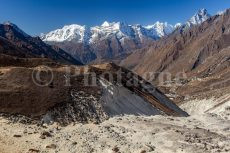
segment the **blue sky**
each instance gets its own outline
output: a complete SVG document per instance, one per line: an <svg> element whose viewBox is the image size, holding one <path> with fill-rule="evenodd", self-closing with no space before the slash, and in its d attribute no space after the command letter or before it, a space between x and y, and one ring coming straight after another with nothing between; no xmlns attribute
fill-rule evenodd
<svg viewBox="0 0 230 153"><path fill-rule="evenodd" d="M122 21L131 24L135 24L139 23L145 25L151 24L157 21L165 22L166 21L172 24L179 22L184 22L194 14L199 8L206 8L210 14L214 14L219 11L230 7L230 0L0 0L0 22L10 21L16 24L27 33L33 35L38 35L43 32L48 32L57 28L61 28L63 25L75 23L82 25L92 26L97 25L101 25L103 21Z"/></svg>

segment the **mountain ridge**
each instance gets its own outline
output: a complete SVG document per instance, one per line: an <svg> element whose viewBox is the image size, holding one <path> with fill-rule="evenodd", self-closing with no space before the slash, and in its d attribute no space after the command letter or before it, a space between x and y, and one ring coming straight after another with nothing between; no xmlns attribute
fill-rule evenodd
<svg viewBox="0 0 230 153"><path fill-rule="evenodd" d="M49 44L56 45L65 50L73 56L82 62L86 64L91 63L100 63L106 61L110 61L117 57L123 58L134 51L134 50L139 49L155 41L168 36L174 31L179 28L186 30L187 29L193 26L201 23L206 20L210 17L206 9L201 9L186 23L182 24L178 23L174 25L172 25L166 22L163 23L159 21L151 25L145 26L138 24L132 25L122 22L111 22L105 21L102 25L98 26L91 27L83 26L75 24L65 26L61 29L54 30L46 34L42 34L40 38L45 42Z"/></svg>
<svg viewBox="0 0 230 153"><path fill-rule="evenodd" d="M44 41L54 41L59 42L70 41L76 38L78 42L84 42L83 38L85 33L87 33L91 35L91 39L86 43L92 43L95 36L96 35L100 34L104 34L105 37L110 35L111 34L117 34L121 37L128 37L132 38L136 37L140 37L140 34L146 36L144 32L148 31L148 36L153 39L156 38L164 36L175 30L173 29L179 25L177 24L174 26L165 22L165 23L157 21L157 22L152 25L143 26L139 24L130 25L123 22L111 22L105 21L99 26L88 27L85 25L80 25L76 24L66 25L62 28L52 31L46 34L41 34L41 39ZM136 28L139 28L143 30L144 31L142 31ZM60 34L62 33L63 35Z"/></svg>
<svg viewBox="0 0 230 153"><path fill-rule="evenodd" d="M63 50L57 47L53 46L51 46L45 43L38 37L32 37L27 34L16 25L12 23L8 22L4 22L6 23L0 24L0 34L1 46L0 53L13 56L17 56L26 58L27 57L35 57L33 58L43 57L51 59L57 62L59 62L69 64L73 64L82 65L82 63L73 58L70 54L67 53Z"/></svg>
<svg viewBox="0 0 230 153"><path fill-rule="evenodd" d="M123 33L120 35L132 38L135 36L139 36L140 38L140 34L147 36L153 39L156 38L160 38L165 36L171 33L176 29L184 25L190 27L194 25L200 24L205 21L211 16L205 8L198 10L198 12L193 15L188 21L183 24L181 23L177 23L174 25L170 24L167 22L162 22L158 21L151 25L146 25L146 26L139 24L135 24L131 25L124 22L111 22L105 21L99 26L95 26L89 27L85 25L81 25L75 24L66 25L63 27L59 29L46 33L46 34L42 33L40 37L44 41L50 42L54 41L58 42L71 41L74 39L78 41L79 42L84 42L85 39L83 39L87 33L89 38L91 34L91 39L93 39L97 33L104 33L106 37L107 36L112 34L116 34L120 32ZM89 39L87 43L93 42L94 41ZM143 31L140 30L136 31L138 27L139 28L143 29ZM145 33L147 30L148 34Z"/></svg>

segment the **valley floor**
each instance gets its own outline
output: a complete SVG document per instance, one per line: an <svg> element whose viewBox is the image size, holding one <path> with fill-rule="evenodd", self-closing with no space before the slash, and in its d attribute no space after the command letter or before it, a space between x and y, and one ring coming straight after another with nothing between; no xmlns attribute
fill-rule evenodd
<svg viewBox="0 0 230 153"><path fill-rule="evenodd" d="M153 152L160 153L189 153L193 152L197 153L222 152L230 152L230 127L229 120L224 120L212 114L206 114L202 116L191 116L187 118L156 116L149 117L139 116L134 116L114 117L98 125L92 124L81 125L83 124L70 125L66 127L58 127L57 125L53 125L46 127L39 127L35 125L27 125L16 123L11 123L7 120L3 118L0 119L0 147L1 153L39 152L78 153L88 152L108 153L112 152L137 153Z"/></svg>

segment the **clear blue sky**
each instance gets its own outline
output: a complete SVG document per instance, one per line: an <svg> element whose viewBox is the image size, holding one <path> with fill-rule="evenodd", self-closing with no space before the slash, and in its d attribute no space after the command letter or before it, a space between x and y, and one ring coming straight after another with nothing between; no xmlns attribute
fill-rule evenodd
<svg viewBox="0 0 230 153"><path fill-rule="evenodd" d="M16 24L26 32L32 35L38 35L43 32L47 32L63 26L63 25L75 23L82 25L86 25L90 26L99 25L106 20L111 21L122 21L131 24L139 23L145 25L154 23L155 21L168 22L174 24L178 22L184 22L194 14L199 8L206 8L210 14L214 14L219 11L230 7L230 0L0 0L0 22L10 21Z"/></svg>

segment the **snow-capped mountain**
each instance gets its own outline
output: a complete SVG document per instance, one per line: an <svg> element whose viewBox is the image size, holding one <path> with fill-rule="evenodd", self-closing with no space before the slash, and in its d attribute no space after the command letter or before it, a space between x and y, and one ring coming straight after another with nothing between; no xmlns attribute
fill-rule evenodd
<svg viewBox="0 0 230 153"><path fill-rule="evenodd" d="M211 17L211 16L206 9L201 9L194 15L193 15L191 19L186 22L186 26L190 27L196 25L200 24L207 20L207 19Z"/></svg>
<svg viewBox="0 0 230 153"><path fill-rule="evenodd" d="M102 39L106 39L111 37L112 36L116 36L117 39L122 41L122 39L126 38L133 39L135 36L134 32L132 28L132 26L125 24L127 23L119 22L114 22L110 23L106 21L100 26L96 26L91 28L91 31L92 35L90 41L90 43L92 43L98 40Z"/></svg>
<svg viewBox="0 0 230 153"><path fill-rule="evenodd" d="M50 32L46 34L42 34L41 37L42 41L54 42L75 41L79 43L82 43L89 44L99 40L108 38L112 36L116 36L119 40L123 41L124 38L131 39L136 39L143 40L143 36L144 37L151 39L155 39L154 40L169 34L174 30L176 26L171 25L167 23L160 23L159 21L152 25L145 26L139 25L129 25L125 23L121 22L112 22L110 23L106 21L100 26L90 27L74 24L65 26L61 29L58 29Z"/></svg>
<svg viewBox="0 0 230 153"><path fill-rule="evenodd" d="M173 25L166 23L168 22L162 23L158 21L154 24L152 25L145 26L145 28L152 31L153 32L149 32L152 33L156 32L156 34L154 35L161 37L166 36L164 35L168 35L174 31L176 27L177 28L180 24L180 23L177 24L173 26Z"/></svg>
<svg viewBox="0 0 230 153"><path fill-rule="evenodd" d="M88 44L93 43L98 40L107 38L115 35L119 40L123 40L124 38L135 39L143 40L143 37L155 40L167 35L168 35L174 31L174 30L182 25L180 22L175 25L170 24L166 22L165 23L157 21L157 22L151 25L143 26L138 24L136 25L129 25L125 23L121 22L109 22L105 21L102 25L93 27L88 27L84 25L83 26L75 24L69 25L64 26L63 28L52 31L46 34L41 34L41 39L44 41L51 42L55 42L74 41L79 43L83 43ZM200 24L207 20L211 16L206 9L200 9L197 13L188 20L184 25L188 26L186 27L191 27L191 26Z"/></svg>
<svg viewBox="0 0 230 153"><path fill-rule="evenodd" d="M184 30L198 24L200 24L205 21L210 17L206 9L201 9L190 19L184 24L178 23L174 25L170 24L166 22L163 23L159 21L151 25L144 26L139 24L132 25L122 22L111 22L105 21L101 26L88 27L84 25L83 26L75 24L69 25L64 26L63 28L52 31L46 34L41 34L41 39L47 43L56 45L62 48L67 51L71 54L76 58L84 63L88 63L96 60L107 59L114 59L114 57L123 57L131 52L163 37L167 36L180 27Z"/></svg>
<svg viewBox="0 0 230 153"><path fill-rule="evenodd" d="M174 26L167 23L163 23L157 22L155 24L147 26L143 26L138 24L134 25L130 25L123 22L109 22L105 21L102 25L98 26L90 27L78 25L77 24L67 25L60 29L55 30L50 32L46 34L41 34L41 39L47 43L56 45L66 50L83 63L87 63L99 59L111 59L118 56L124 56L136 49L140 48L145 44L156 40L171 33L175 29L177 25Z"/></svg>
<svg viewBox="0 0 230 153"><path fill-rule="evenodd" d="M90 30L85 26L78 25L76 24L71 24L73 25L68 25L63 27L62 29L58 29L50 32L47 34L42 34L41 37L44 41L54 41L56 42L71 41L73 40L80 43L81 42L87 42L90 34Z"/></svg>

